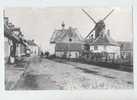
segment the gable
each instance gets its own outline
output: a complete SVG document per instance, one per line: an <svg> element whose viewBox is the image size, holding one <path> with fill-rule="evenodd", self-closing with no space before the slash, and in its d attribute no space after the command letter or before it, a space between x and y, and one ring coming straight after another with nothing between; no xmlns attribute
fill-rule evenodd
<svg viewBox="0 0 137 100"><path fill-rule="evenodd" d="M68 29L56 30L54 32L51 38L50 42L52 43L63 42L80 42L82 40L79 34L80 33L78 33L76 28L69 27ZM72 41L70 41L70 40L71 40Z"/></svg>
<svg viewBox="0 0 137 100"><path fill-rule="evenodd" d="M81 41L77 34L73 33L74 34L69 35L71 34L66 34L64 37L61 41L62 42L68 42L66 43L71 42L73 42L71 43L76 42L80 42Z"/></svg>

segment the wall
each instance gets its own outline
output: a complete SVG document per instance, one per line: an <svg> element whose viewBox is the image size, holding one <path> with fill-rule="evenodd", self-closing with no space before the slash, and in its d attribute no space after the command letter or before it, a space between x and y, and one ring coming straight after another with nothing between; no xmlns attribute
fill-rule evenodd
<svg viewBox="0 0 137 100"><path fill-rule="evenodd" d="M18 44L16 48L16 55L17 57L21 57L21 52L20 51L21 47L20 49L20 44Z"/></svg>
<svg viewBox="0 0 137 100"><path fill-rule="evenodd" d="M67 58L79 58L79 52L77 51L70 51L72 52L67 52Z"/></svg>
<svg viewBox="0 0 137 100"><path fill-rule="evenodd" d="M22 44L17 44L16 52L16 56L19 57L23 56L24 54L25 56L25 46Z"/></svg>
<svg viewBox="0 0 137 100"><path fill-rule="evenodd" d="M25 49L26 49L24 45L20 45L20 51L21 55L25 55Z"/></svg>
<svg viewBox="0 0 137 100"><path fill-rule="evenodd" d="M5 58L9 57L10 53L10 46L8 42L8 39L6 38L4 38L4 58Z"/></svg>
<svg viewBox="0 0 137 100"><path fill-rule="evenodd" d="M55 53L56 57L63 57L64 53L63 51L56 51Z"/></svg>
<svg viewBox="0 0 137 100"><path fill-rule="evenodd" d="M100 52L105 51L105 49L104 45L97 45L97 49L95 50L94 46L90 46L90 50L94 52Z"/></svg>
<svg viewBox="0 0 137 100"><path fill-rule="evenodd" d="M118 58L120 55L120 47L116 46L106 45L108 46L101 45L97 45L97 48L99 49L95 50L94 47L95 46L90 46L90 50L94 52L102 52L106 51L108 53L115 53L115 58Z"/></svg>
<svg viewBox="0 0 137 100"><path fill-rule="evenodd" d="M66 54L66 58L79 58L80 55L78 51L70 51L72 52L67 52ZM63 57L64 56L64 52L62 51L56 51L55 54L57 57Z"/></svg>
<svg viewBox="0 0 137 100"><path fill-rule="evenodd" d="M120 47L116 46L107 46L106 49L108 53L115 53L115 59L116 59L120 57Z"/></svg>
<svg viewBox="0 0 137 100"><path fill-rule="evenodd" d="M30 46L29 47L30 51L31 49L31 54L32 56L39 55L39 47L37 46L32 45Z"/></svg>

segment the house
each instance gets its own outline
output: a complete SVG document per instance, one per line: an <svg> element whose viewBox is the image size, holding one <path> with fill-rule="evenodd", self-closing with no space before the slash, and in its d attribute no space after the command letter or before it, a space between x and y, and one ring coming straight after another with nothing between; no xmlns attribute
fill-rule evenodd
<svg viewBox="0 0 137 100"><path fill-rule="evenodd" d="M106 58L104 57L106 59L110 60L111 59L116 59L120 58L120 46L116 41L111 38L110 33L106 33L102 32L94 41L90 43L90 51L93 53L99 53L106 54Z"/></svg>
<svg viewBox="0 0 137 100"><path fill-rule="evenodd" d="M8 25L9 22L9 18L8 17L4 17L4 57L6 59L9 57L10 54L10 44L12 44L10 43L11 41L10 41L12 39L8 38L9 36L8 36L8 32L5 32L5 31L7 31L7 30L5 30L6 27L5 26ZM8 27L7 28L8 28Z"/></svg>
<svg viewBox="0 0 137 100"><path fill-rule="evenodd" d="M55 54L57 57L72 58L79 58L82 48L83 42L82 44L82 40L79 34L77 29L75 28L70 27L66 29L65 30L65 25L66 24L62 23L62 29L55 30L51 38L50 43L55 44Z"/></svg>
<svg viewBox="0 0 137 100"><path fill-rule="evenodd" d="M27 40L28 48L29 51L30 49L30 54L31 56L35 56L40 54L40 47L33 41L35 40Z"/></svg>
<svg viewBox="0 0 137 100"><path fill-rule="evenodd" d="M9 21L8 17L4 17L4 36L5 50L5 59L8 60L9 63L15 63L15 62L17 59L17 57L21 57L22 53L25 54L25 46L26 46L22 40L22 34L20 28L14 27L16 26L9 22Z"/></svg>
<svg viewBox="0 0 137 100"><path fill-rule="evenodd" d="M26 55L26 51L27 47L26 43L22 40L21 39L22 43L18 43L17 45L16 54L17 57L21 57Z"/></svg>
<svg viewBox="0 0 137 100"><path fill-rule="evenodd" d="M18 38L18 42L16 44L16 52L15 56L17 57L21 57L25 55L26 55L26 46L27 46L25 42L24 41L23 35L20 29L21 28L16 27L11 31L13 31L13 35L17 37Z"/></svg>

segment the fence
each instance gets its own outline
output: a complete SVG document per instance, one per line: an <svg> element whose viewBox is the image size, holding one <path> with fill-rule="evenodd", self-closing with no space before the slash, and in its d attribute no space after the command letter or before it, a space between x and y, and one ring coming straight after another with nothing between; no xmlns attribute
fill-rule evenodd
<svg viewBox="0 0 137 100"><path fill-rule="evenodd" d="M80 59L81 59L87 62L102 62L107 63L118 64L130 66L133 66L133 56L132 52L125 52L121 51L119 56L114 53L108 53L104 52L100 53L96 53L88 52L82 53Z"/></svg>

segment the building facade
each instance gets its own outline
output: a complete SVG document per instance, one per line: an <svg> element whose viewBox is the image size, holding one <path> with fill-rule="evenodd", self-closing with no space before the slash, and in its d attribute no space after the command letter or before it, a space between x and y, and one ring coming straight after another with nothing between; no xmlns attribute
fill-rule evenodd
<svg viewBox="0 0 137 100"><path fill-rule="evenodd" d="M75 28L70 27L67 29L65 29L65 24L62 24L62 29L58 30L55 30L51 38L51 41L50 42L55 44L55 53L56 57L72 58L79 58L79 57L81 53L82 46L83 44L82 45L82 40L78 33L77 29Z"/></svg>
<svg viewBox="0 0 137 100"><path fill-rule="evenodd" d="M29 52L31 56L36 56L40 55L40 47L33 41L35 40L27 40L28 48Z"/></svg>
<svg viewBox="0 0 137 100"><path fill-rule="evenodd" d="M15 25L10 22L9 23L9 19L8 17L4 17L4 40L5 48L4 46L5 50L5 59L9 61L5 61L11 63L15 63L19 58L25 55L26 55L26 46L27 46L25 42L25 38L24 40L23 35L20 28L19 27L15 27Z"/></svg>
<svg viewBox="0 0 137 100"><path fill-rule="evenodd" d="M101 34L91 43L90 44L90 51L93 53L98 53L102 54L101 53L105 55L103 56L106 56L105 60L107 58L109 60L116 59L120 58L120 45L110 37L110 34L103 33Z"/></svg>

